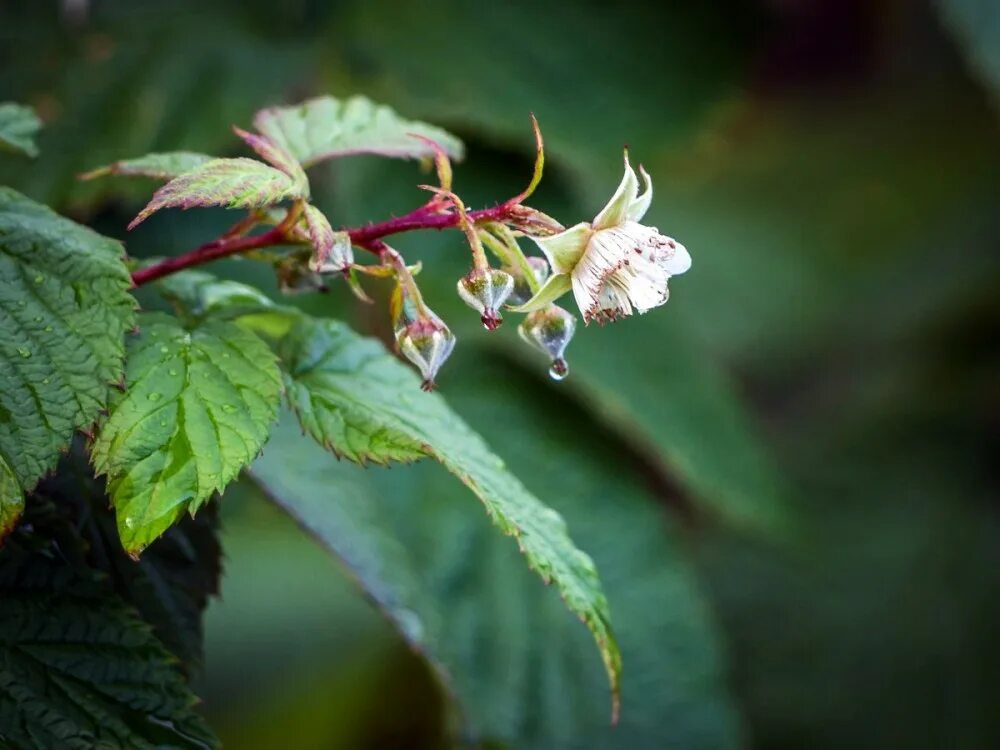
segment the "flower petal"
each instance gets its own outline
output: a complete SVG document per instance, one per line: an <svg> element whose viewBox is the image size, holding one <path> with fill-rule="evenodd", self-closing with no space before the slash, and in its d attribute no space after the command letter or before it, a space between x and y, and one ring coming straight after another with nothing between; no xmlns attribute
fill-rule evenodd
<svg viewBox="0 0 1000 750"><path fill-rule="evenodd" d="M644 187L643 193L633 200L627 211L627 218L628 220L637 222L641 220L650 206L653 195L653 187L651 178L642 165L640 165L639 170L643 179Z"/></svg>
<svg viewBox="0 0 1000 750"><path fill-rule="evenodd" d="M627 219L629 207L636 201L638 193L638 180L629 162L627 149L624 155L624 164L625 168L622 180L617 190L608 203L594 219L593 224L594 229L602 229L616 226Z"/></svg>
<svg viewBox="0 0 1000 750"><path fill-rule="evenodd" d="M523 313L532 312L546 306L556 300L572 287L570 276L565 274L554 274L530 300L522 305L508 308L514 312Z"/></svg>
<svg viewBox="0 0 1000 750"><path fill-rule="evenodd" d="M530 237L545 254L555 274L569 274L579 261L585 250L591 233L591 226L584 222L572 227L558 234L548 237Z"/></svg>
<svg viewBox="0 0 1000 750"><path fill-rule="evenodd" d="M680 243L670 238L666 238L666 247L662 249L668 251L669 255L659 261L659 265L671 276L683 274L691 267L692 263L690 255L685 247Z"/></svg>

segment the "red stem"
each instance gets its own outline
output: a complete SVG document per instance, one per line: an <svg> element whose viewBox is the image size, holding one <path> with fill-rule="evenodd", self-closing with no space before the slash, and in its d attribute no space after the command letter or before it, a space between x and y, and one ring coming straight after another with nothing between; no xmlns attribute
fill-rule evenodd
<svg viewBox="0 0 1000 750"><path fill-rule="evenodd" d="M221 258L268 246L292 244L284 226L279 226L259 235L216 239L184 254L166 259L135 271L132 276L133 285L137 287L176 272ZM378 254L385 247L381 240L385 236L421 229L443 229L459 226L459 216L455 213L429 213L428 206L423 206L403 216L362 227L345 229L354 245ZM506 218L513 204L511 200L493 207L470 212L468 216L471 221L498 221Z"/></svg>

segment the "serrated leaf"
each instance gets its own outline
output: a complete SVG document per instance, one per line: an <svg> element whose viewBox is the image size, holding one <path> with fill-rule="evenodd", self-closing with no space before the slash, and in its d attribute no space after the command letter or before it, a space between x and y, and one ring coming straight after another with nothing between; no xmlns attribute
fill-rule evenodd
<svg viewBox="0 0 1000 750"><path fill-rule="evenodd" d="M738 747L738 721L728 693L715 630L696 579L684 558L683 542L631 470L631 458L615 445L582 441L580 436L596 428L571 402L501 362L490 360L448 389L462 413L495 437L512 470L567 518L575 538L594 554L615 616L616 631L624 656L621 721L613 728L606 719L606 680L585 632L568 617L554 592L539 586L510 545L479 515L466 512L460 489L445 472L430 464L394 468L391 472L362 471L348 463L325 460L317 446L303 446L297 427L287 419L280 420L263 455L249 472L276 502L346 564L354 577L416 651L429 660L458 704L463 739L529 750L605 748L715 750Z"/></svg>
<svg viewBox="0 0 1000 750"><path fill-rule="evenodd" d="M127 551L136 554L175 522L185 510L193 513L216 491L221 491L261 449L277 410L281 379L273 354L255 334L227 321L208 321L187 331L167 315L142 315L140 332L128 341L127 390L112 400L109 417L103 421L91 455L98 474L107 474L109 492L117 513L119 534Z"/></svg>
<svg viewBox="0 0 1000 750"><path fill-rule="evenodd" d="M420 393L418 378L375 341L364 339L338 322L304 319L278 345L287 373L288 398L304 429L328 449L356 461L411 461L424 455L437 459L481 499L491 520L504 533L515 538L528 563L546 583L555 582L567 606L591 630L604 661L616 707L621 667L619 651L612 632L606 600L591 559L572 544L562 519L547 508L516 479L479 436L454 415L439 395Z"/></svg>
<svg viewBox="0 0 1000 750"><path fill-rule="evenodd" d="M128 293L130 278L124 264L122 245L70 221L10 189L0 189L0 338L0 537L18 515L24 496L55 463L76 430L92 424L106 403L110 384L121 379L125 332L132 322L134 301Z"/></svg>
<svg viewBox="0 0 1000 750"><path fill-rule="evenodd" d="M169 207L187 209L198 206L225 206L229 208L261 208L277 204L285 200L308 197L308 191L287 173L256 160L242 157L230 159L214 159L176 177L155 192L152 199L128 226L130 230L157 211Z"/></svg>
<svg viewBox="0 0 1000 750"><path fill-rule="evenodd" d="M11 102L2 102L0 106L0 151L9 151L23 154L32 157L38 156L38 149L33 138L41 127L41 121L30 107Z"/></svg>
<svg viewBox="0 0 1000 750"><path fill-rule="evenodd" d="M192 152L179 151L173 152L148 154L132 159L120 160L108 165L94 169L80 175L80 179L89 180L108 175L125 176L141 176L164 180L169 180L184 174L213 160L213 156Z"/></svg>
<svg viewBox="0 0 1000 750"><path fill-rule="evenodd" d="M429 144L412 136L417 135L435 142L452 158L461 160L464 150L461 141L439 127L404 119L389 107L377 104L362 96L354 96L344 100L325 95L294 106L266 108L254 116L254 127L292 153L306 168L327 159L346 155L368 153L397 158L433 158L436 152Z"/></svg>
<svg viewBox="0 0 1000 750"><path fill-rule="evenodd" d="M294 180L297 187L305 197L309 195L309 182L301 164L281 145L264 135L253 134L234 126L233 131L262 158L270 164L284 172Z"/></svg>
<svg viewBox="0 0 1000 750"><path fill-rule="evenodd" d="M76 529L53 503L33 497L26 524L16 532L0 555L0 719L0 744L11 749L124 747L149 750L162 747L204 749L218 744L194 708L196 700L184 681L176 661L132 610L113 592L106 577L87 567L83 557L85 546Z"/></svg>

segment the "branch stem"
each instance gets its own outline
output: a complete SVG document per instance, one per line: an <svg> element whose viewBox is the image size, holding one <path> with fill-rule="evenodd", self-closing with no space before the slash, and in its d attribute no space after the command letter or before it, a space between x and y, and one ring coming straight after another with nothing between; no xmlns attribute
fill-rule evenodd
<svg viewBox="0 0 1000 750"><path fill-rule="evenodd" d="M284 221L280 225L258 235L250 236L225 236L207 243L181 255L168 258L146 267L137 270L132 274L133 285L137 287L174 273L222 258L269 246L301 244L300 240L290 237L287 231L291 224ZM381 238L405 232L423 229L445 229L460 226L461 218L457 212L443 213L424 205L403 216L360 227L344 229L350 237L353 245L380 255L385 246ZM467 212L468 220L472 223L487 221L503 221L516 204L511 200L493 207Z"/></svg>

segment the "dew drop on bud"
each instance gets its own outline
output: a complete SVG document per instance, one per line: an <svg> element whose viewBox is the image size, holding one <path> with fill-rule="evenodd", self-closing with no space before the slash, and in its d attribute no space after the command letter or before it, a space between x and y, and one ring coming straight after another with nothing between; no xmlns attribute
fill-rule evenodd
<svg viewBox="0 0 1000 750"><path fill-rule="evenodd" d="M486 309L481 316L481 321L485 329L492 332L499 328L503 321L502 318L495 309Z"/></svg>
<svg viewBox="0 0 1000 750"><path fill-rule="evenodd" d="M552 362L549 371L549 375L553 380L560 381L566 378L569 372L569 368L566 360L562 358L558 358Z"/></svg>

